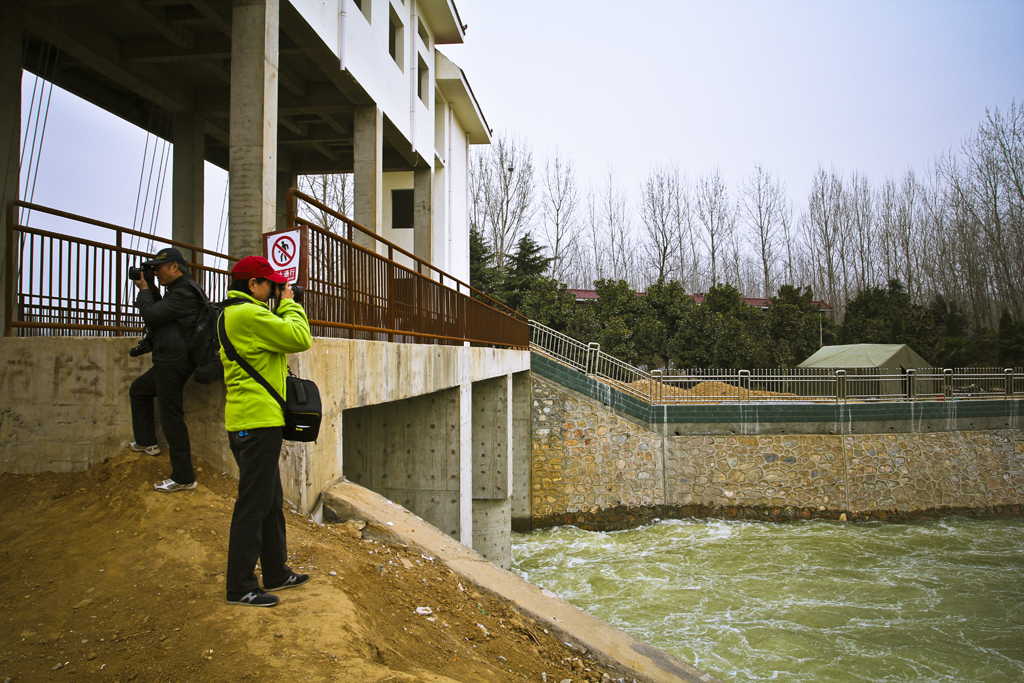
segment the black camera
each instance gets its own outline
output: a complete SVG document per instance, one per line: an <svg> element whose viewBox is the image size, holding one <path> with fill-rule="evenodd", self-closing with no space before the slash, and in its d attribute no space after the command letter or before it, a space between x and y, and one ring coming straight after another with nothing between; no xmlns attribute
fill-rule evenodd
<svg viewBox="0 0 1024 683"><path fill-rule="evenodd" d="M137 345L129 350L130 357L137 357L152 352L153 348L153 344L148 334L142 338Z"/></svg>
<svg viewBox="0 0 1024 683"><path fill-rule="evenodd" d="M132 281L137 281L140 279L144 279L148 282L152 282L154 278L155 270L152 266L145 266L141 267L130 266L128 269L128 278Z"/></svg>
<svg viewBox="0 0 1024 683"><path fill-rule="evenodd" d="M291 287L293 294L293 300L297 303L302 304L303 300L304 292L304 288L296 284L292 284Z"/></svg>

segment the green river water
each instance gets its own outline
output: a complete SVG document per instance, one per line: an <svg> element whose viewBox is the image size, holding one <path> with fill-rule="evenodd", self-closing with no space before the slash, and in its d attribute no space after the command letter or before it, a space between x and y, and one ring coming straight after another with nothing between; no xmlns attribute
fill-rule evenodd
<svg viewBox="0 0 1024 683"><path fill-rule="evenodd" d="M780 681L799 683L892 682L909 683L956 682L1024 683L1024 518L950 518L904 524L816 521L781 524L703 520L669 520L631 531L600 533L566 527L513 535L513 570L590 613L727 682Z"/></svg>

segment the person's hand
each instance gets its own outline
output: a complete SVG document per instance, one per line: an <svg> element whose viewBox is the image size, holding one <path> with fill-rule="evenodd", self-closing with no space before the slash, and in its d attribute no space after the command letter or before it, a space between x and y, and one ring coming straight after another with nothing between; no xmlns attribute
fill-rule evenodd
<svg viewBox="0 0 1024 683"><path fill-rule="evenodd" d="M138 289L142 290L149 289L148 284L145 279L143 275L137 280L132 281Z"/></svg>
<svg viewBox="0 0 1024 683"><path fill-rule="evenodd" d="M286 283L281 290L281 299L294 299L294 293L291 287L291 283Z"/></svg>

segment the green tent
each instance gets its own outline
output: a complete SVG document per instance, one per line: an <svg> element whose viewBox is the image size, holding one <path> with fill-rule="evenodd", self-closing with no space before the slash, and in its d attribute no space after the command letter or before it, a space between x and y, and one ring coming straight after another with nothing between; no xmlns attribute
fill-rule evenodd
<svg viewBox="0 0 1024 683"><path fill-rule="evenodd" d="M919 374L913 390L919 395L933 394L942 390L942 378L930 370L931 364L905 344L853 344L847 345L824 346L797 367L808 368L809 372L844 369L847 373L846 396L870 400L874 397L886 397L890 400L896 397L906 396L910 387L905 376L906 370L915 369ZM833 390L831 384L818 386L814 381L803 384L802 391L807 395L816 395Z"/></svg>
<svg viewBox="0 0 1024 683"><path fill-rule="evenodd" d="M917 369L933 367L926 360L906 345L896 344L853 344L845 345L824 346L797 366L801 368L821 368L836 369L877 368L887 370L891 373L899 373L901 369Z"/></svg>

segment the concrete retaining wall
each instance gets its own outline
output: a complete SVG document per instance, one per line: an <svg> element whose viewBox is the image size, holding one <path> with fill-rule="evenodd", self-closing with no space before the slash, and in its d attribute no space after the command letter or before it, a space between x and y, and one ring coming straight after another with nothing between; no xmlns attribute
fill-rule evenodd
<svg viewBox="0 0 1024 683"><path fill-rule="evenodd" d="M622 529L660 517L701 516L768 519L831 517L894 519L955 512L990 514L1020 514L1024 496L1024 430L1004 429L923 433L739 435L664 433L664 423L651 425L533 372L533 453L531 477L534 527L569 524L598 529Z"/></svg>
<svg viewBox="0 0 1024 683"><path fill-rule="evenodd" d="M320 438L313 444L286 443L281 457L282 481L288 503L306 514L315 511L321 492L349 472L366 474L365 485L402 500L413 510L472 548L474 519L509 522L513 456L520 464L529 458L528 426L521 413L516 419L512 405L529 405L529 353L523 351L317 338L309 351L288 357L293 372L315 381L321 390L324 412ZM151 363L149 357L131 359L127 353L135 338L0 338L0 472L24 473L80 471L117 453L132 437L128 387ZM224 384L204 386L188 382L185 393L186 419L194 455L237 477L224 429ZM479 539L487 556L505 564L510 556L510 536L485 529ZM363 410L373 417L366 430L351 430ZM374 420L403 427L373 429ZM476 511L473 499L489 501ZM158 429L161 447L167 447Z"/></svg>

